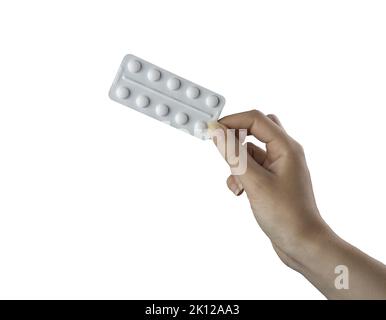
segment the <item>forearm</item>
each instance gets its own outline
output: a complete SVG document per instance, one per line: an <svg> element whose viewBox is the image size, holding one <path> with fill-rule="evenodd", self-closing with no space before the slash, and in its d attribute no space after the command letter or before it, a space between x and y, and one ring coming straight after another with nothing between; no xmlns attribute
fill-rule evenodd
<svg viewBox="0 0 386 320"><path fill-rule="evenodd" d="M340 238L327 227L325 231L315 237L303 251L302 256L298 255L296 259L298 263L295 269L301 273L320 291L329 299L386 299L386 266L380 262L370 257Z"/></svg>
<svg viewBox="0 0 386 320"><path fill-rule="evenodd" d="M264 114L256 110L223 117L211 130L211 135L220 152L231 167L234 159L236 152L229 147L228 134L236 131L227 131L228 129L237 130L244 129L267 146L264 150L250 142L237 145L238 154L247 154L244 174L230 176L227 180L228 187L238 196L244 188L257 222L270 239L277 254L284 263L301 273L329 299L386 299L386 267L336 236L322 219L316 206L311 180L302 146L287 133L276 116Z"/></svg>

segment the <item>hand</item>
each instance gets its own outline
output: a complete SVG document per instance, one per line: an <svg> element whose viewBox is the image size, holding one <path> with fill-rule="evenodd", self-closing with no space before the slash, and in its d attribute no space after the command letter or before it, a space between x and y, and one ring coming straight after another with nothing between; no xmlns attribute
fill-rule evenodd
<svg viewBox="0 0 386 320"><path fill-rule="evenodd" d="M228 188L238 196L245 190L255 217L262 230L267 234L280 258L293 268L297 267L294 263L292 257L296 258L304 250L308 250L303 244L308 244L322 232L328 228L319 214L314 198L311 181L302 146L287 134L277 117L273 115L266 116L259 111L254 110L228 116L220 120L218 124L210 127L210 132L216 145L218 146L216 134L216 130L239 129L247 129L249 134L266 144L266 151L248 141L244 146L248 151L246 172L241 175L230 175L227 181ZM228 157L231 150L226 150ZM224 158L230 159L223 154Z"/></svg>
<svg viewBox="0 0 386 320"><path fill-rule="evenodd" d="M386 266L362 252L337 236L320 216L314 198L311 181L302 146L287 134L277 117L273 115L266 116L257 110L227 116L209 127L209 132L220 152L228 162L233 173L227 180L227 186L238 196L245 190L254 215L259 225L270 239L277 254L285 264L301 273L328 298L337 299L386 299ZM265 144L266 151L249 142L236 148L231 143L227 144L232 136L224 134L229 129L236 129L235 139L242 138L240 129L247 129L247 133L253 136ZM245 171L236 175L233 166L237 157L243 152L247 153ZM343 267L347 272L347 285L342 289L336 285L337 276L336 269Z"/></svg>

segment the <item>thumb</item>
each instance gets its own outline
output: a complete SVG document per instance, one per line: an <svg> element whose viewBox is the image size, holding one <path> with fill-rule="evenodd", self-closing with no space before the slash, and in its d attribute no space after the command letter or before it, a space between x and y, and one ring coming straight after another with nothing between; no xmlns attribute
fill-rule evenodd
<svg viewBox="0 0 386 320"><path fill-rule="evenodd" d="M237 196L241 195L243 193L244 189L239 178L237 176L231 175L227 178L226 184L227 183L228 188Z"/></svg>
<svg viewBox="0 0 386 320"><path fill-rule="evenodd" d="M208 124L208 133L219 151L230 167L232 175L238 178L245 190L248 192L249 187L256 183L255 179L257 175L259 181L263 183L268 176L268 172L248 153L247 145L240 144L239 135L242 141L240 130L230 129L221 123L213 122Z"/></svg>

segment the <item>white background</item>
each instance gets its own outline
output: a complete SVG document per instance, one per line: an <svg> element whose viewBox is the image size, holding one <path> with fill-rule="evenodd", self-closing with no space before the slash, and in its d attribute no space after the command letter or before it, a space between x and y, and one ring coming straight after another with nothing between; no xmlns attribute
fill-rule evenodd
<svg viewBox="0 0 386 320"><path fill-rule="evenodd" d="M256 224L245 197L236 198L226 187L227 167L211 143L201 141L109 100L107 94L123 55L132 53L224 95L228 99L222 115L258 108L264 112L277 114L287 129L305 147L320 212L339 235L381 261L386 262L385 148L386 68L386 5L381 1L95 1L6 1L0 7L0 298L141 298L318 299L324 297L300 275L285 267L274 254L269 241Z"/></svg>

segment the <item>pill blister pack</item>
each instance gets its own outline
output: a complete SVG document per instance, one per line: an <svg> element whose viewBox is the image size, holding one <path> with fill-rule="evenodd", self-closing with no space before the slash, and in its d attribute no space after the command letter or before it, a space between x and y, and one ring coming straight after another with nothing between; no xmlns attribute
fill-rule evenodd
<svg viewBox="0 0 386 320"><path fill-rule="evenodd" d="M206 134L208 122L215 121L218 119L225 103L224 97L192 82L163 69L133 55L126 55L123 59L109 93L110 98L115 101L191 134L200 138L207 138Z"/></svg>

